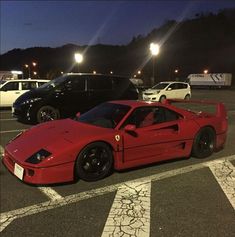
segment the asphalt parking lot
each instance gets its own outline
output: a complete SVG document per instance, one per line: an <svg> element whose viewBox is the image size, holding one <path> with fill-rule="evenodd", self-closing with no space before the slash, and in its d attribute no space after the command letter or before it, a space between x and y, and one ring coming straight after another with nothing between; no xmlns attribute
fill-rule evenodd
<svg viewBox="0 0 235 237"><path fill-rule="evenodd" d="M235 236L235 107L235 90L193 90L192 99L206 99L223 101L227 107L229 126L228 137L225 149L203 160L193 158L161 163L137 169L121 172L116 172L110 176L97 182L85 182L80 180L75 183L64 184L52 186L33 186L25 184L9 173L1 162L0 169L0 185L1 190L0 203L0 226L1 236L77 236L81 237L132 236L144 237L165 236L211 236L226 237ZM11 117L10 109L0 110L0 146L1 152L6 143L20 131L31 127L20 123Z"/></svg>

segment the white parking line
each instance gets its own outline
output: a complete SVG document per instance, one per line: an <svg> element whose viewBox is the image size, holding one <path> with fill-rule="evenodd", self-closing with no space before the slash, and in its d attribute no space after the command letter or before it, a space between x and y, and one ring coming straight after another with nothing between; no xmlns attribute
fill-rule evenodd
<svg viewBox="0 0 235 237"><path fill-rule="evenodd" d="M82 200L86 200L95 197L99 196L116 191L121 186L126 184L128 182L121 182L123 183L114 184L101 188L95 189L88 191L67 196L62 199L58 199L53 201L49 201L18 209L3 213L0 214L0 232L10 224L13 220L45 211L46 211L60 207L70 204L78 202ZM155 181L187 173L207 167L211 164L220 160L226 160L228 161L235 160L235 155L221 158L215 161L205 162L180 168L149 176L137 179L129 182L133 182L148 183L151 181Z"/></svg>
<svg viewBox="0 0 235 237"><path fill-rule="evenodd" d="M235 209L235 168L229 161L225 160L220 160L209 164L209 167L212 172L214 175L217 181L227 197L234 209Z"/></svg>
<svg viewBox="0 0 235 237"><path fill-rule="evenodd" d="M119 187L107 220L101 237L129 236L142 237L149 237L150 233L150 202L151 182L146 183L136 182L129 182Z"/></svg>
<svg viewBox="0 0 235 237"><path fill-rule="evenodd" d="M24 129L20 129L18 130L12 130L4 131L0 131L0 134L10 133L21 132L26 130Z"/></svg>
<svg viewBox="0 0 235 237"><path fill-rule="evenodd" d="M0 158L1 160L4 152L4 149L0 144Z"/></svg>
<svg viewBox="0 0 235 237"><path fill-rule="evenodd" d="M60 195L53 189L49 187L38 187L38 189L42 192L48 197L51 198L49 199L53 201L57 200L62 199L64 198Z"/></svg>
<svg viewBox="0 0 235 237"><path fill-rule="evenodd" d="M8 111L0 111L0 114L12 114L12 111L10 110Z"/></svg>
<svg viewBox="0 0 235 237"><path fill-rule="evenodd" d="M0 121L16 121L18 119L14 118L10 118L12 119L0 119Z"/></svg>

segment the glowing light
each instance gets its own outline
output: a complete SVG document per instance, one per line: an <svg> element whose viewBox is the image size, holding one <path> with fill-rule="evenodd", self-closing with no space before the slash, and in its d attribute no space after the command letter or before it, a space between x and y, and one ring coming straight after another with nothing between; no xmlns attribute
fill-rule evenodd
<svg viewBox="0 0 235 237"><path fill-rule="evenodd" d="M150 45L150 49L152 56L155 56L159 54L160 47L159 46L159 45L155 43L151 43Z"/></svg>
<svg viewBox="0 0 235 237"><path fill-rule="evenodd" d="M83 55L79 53L75 53L74 56L75 60L77 63L81 63L83 60Z"/></svg>
<svg viewBox="0 0 235 237"><path fill-rule="evenodd" d="M206 68L204 71L204 74L207 74L208 72L208 70Z"/></svg>
<svg viewBox="0 0 235 237"><path fill-rule="evenodd" d="M21 75L22 73L22 71L14 71L14 70L10 72L13 74Z"/></svg>

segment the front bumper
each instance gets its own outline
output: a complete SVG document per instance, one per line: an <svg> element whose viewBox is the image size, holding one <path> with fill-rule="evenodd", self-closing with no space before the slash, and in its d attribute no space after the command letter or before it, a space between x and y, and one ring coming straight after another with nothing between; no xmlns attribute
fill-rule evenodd
<svg viewBox="0 0 235 237"><path fill-rule="evenodd" d="M28 105L22 106L24 105L19 105L13 104L12 111L12 116L18 118L18 119L29 120L31 119L30 116L29 112L30 108L30 106Z"/></svg>
<svg viewBox="0 0 235 237"><path fill-rule="evenodd" d="M159 96L153 95L149 96L145 95L143 95L143 100L150 101L159 101Z"/></svg>
<svg viewBox="0 0 235 237"><path fill-rule="evenodd" d="M48 167L37 167L23 164L19 162L13 157L5 150L3 160L2 158L3 163L10 172L18 178L22 180L24 182L32 184L51 184L58 183L69 182L74 180L74 162L71 162L54 166ZM22 176L17 173L15 166L20 167L20 168L22 172Z"/></svg>

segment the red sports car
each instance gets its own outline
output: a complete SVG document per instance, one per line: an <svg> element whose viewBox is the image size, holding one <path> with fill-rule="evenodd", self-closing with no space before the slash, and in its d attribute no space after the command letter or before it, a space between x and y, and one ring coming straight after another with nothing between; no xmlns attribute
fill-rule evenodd
<svg viewBox="0 0 235 237"><path fill-rule="evenodd" d="M75 119L67 119L47 122L33 127L17 136L6 145L4 155L3 161L8 170L24 182L36 184L46 184L72 181L77 177L87 181L93 181L101 179L108 175L113 169L118 170L144 165L160 161L193 156L200 158L206 157L212 154L216 150L223 148L226 140L227 128L227 120L226 109L222 103L218 103L199 101L186 101L167 100L164 104L140 101L116 101L104 103L81 115L78 114ZM177 102L194 103L206 105L214 105L216 109L214 114L202 112L195 112L174 106L171 102Z"/></svg>

